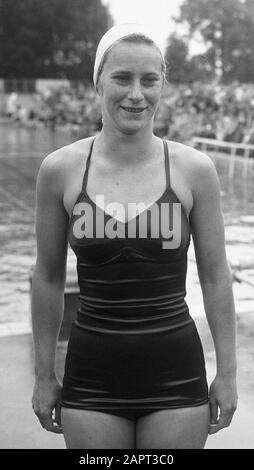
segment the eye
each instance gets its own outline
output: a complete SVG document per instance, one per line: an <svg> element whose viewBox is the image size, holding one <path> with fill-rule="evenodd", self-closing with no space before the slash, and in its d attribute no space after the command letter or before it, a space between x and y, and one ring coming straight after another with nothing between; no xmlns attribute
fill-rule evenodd
<svg viewBox="0 0 254 470"><path fill-rule="evenodd" d="M153 86L157 81L158 83L158 79L154 77L145 77L147 78L143 78L142 82L143 82L145 86Z"/></svg>
<svg viewBox="0 0 254 470"><path fill-rule="evenodd" d="M120 83L123 84L125 84L129 82L129 77L125 75L115 75L117 76L112 77Z"/></svg>

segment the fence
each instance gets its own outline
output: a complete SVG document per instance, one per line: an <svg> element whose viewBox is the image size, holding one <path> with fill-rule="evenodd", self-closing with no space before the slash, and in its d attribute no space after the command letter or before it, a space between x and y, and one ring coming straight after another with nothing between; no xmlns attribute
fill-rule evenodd
<svg viewBox="0 0 254 470"><path fill-rule="evenodd" d="M254 145L251 145L242 143L228 142L205 138L197 137L193 137L191 144L195 147L200 147L203 152L208 151L206 150L217 152L221 149L224 150L224 155L229 150L229 177L232 178L234 174L235 167L236 157L243 159L242 177L247 178L249 163L253 165L254 159L250 157L252 151L254 155ZM241 150L243 152L243 156L239 157L240 156L236 154Z"/></svg>
<svg viewBox="0 0 254 470"><path fill-rule="evenodd" d="M8 94L14 92L22 94L32 94L36 92L36 80L34 79L18 79L12 78L14 79L4 79L3 82L4 85L3 88L4 93Z"/></svg>
<svg viewBox="0 0 254 470"><path fill-rule="evenodd" d="M57 78L50 79L48 78L43 79L38 78L36 79L14 78L10 78L8 79L0 79L0 92L1 92L7 95L13 92L15 92L22 95L31 94L42 91L49 88L53 89L54 88L56 89L62 86L72 86L77 88L80 86L84 86L85 83L84 80L70 80L62 78L57 79Z"/></svg>
<svg viewBox="0 0 254 470"><path fill-rule="evenodd" d="M249 270L253 271L254 269L254 260L241 260L243 261L233 262L231 260L230 264L232 273L232 277L233 281L236 281L240 283L244 282L253 287L254 287L254 277L252 276L247 275L241 271Z"/></svg>

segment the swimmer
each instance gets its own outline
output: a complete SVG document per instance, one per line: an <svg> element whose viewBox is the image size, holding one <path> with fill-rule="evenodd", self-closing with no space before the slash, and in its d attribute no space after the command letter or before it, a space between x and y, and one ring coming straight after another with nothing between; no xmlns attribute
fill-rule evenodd
<svg viewBox="0 0 254 470"><path fill-rule="evenodd" d="M220 203L220 187L214 164L207 155L187 145L160 138L153 133L154 116L158 107L165 82L165 62L159 46L149 32L139 25L126 24L113 27L102 37L97 49L94 67L94 86L100 98L102 113L102 129L98 134L78 141L57 150L44 159L37 176L36 217L37 257L32 286L32 319L35 355L35 382L32 405L44 429L63 434L67 448L97 449L203 449L208 436L230 425L237 403L236 374L235 315L231 276L226 257L223 218ZM205 311L215 346L217 369L215 377L208 387L203 349L197 329L185 300L186 288L187 254L192 236ZM77 269L80 292L80 304L72 326L67 351L63 383L59 382L55 369L55 351L64 308L64 293L68 241L77 258ZM179 243L167 246L161 230L155 230L156 218L150 216L156 210L164 222L162 206L172 213L177 203L180 210L174 221L180 231ZM82 236L77 235L82 215L89 236L81 225ZM83 203L88 205L93 216L86 219ZM96 237L96 223L102 228L103 237ZM139 237L137 231L146 227L146 237Z"/></svg>

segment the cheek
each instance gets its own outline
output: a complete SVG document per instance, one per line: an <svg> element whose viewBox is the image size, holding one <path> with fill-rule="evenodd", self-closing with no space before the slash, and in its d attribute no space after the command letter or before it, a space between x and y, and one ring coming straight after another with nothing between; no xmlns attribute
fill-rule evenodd
<svg viewBox="0 0 254 470"><path fill-rule="evenodd" d="M123 90L120 89L115 87L111 87L106 89L108 90L106 91L104 91L104 101L107 105L108 106L113 106L118 103L125 97L126 93L123 93Z"/></svg>
<svg viewBox="0 0 254 470"><path fill-rule="evenodd" d="M159 87L148 93L147 94L147 99L155 105L157 105L159 102L161 98L161 91L162 93L161 87Z"/></svg>

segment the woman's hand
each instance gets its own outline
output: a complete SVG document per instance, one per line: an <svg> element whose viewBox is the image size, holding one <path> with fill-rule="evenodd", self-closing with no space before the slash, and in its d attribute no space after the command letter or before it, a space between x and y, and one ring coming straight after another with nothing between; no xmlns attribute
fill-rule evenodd
<svg viewBox="0 0 254 470"><path fill-rule="evenodd" d="M62 433L61 420L60 406L59 404L61 392L61 386L59 382L56 378L50 379L40 378L36 378L36 382L35 382L32 400L32 406L34 411L40 422L42 427L48 431L56 433Z"/></svg>
<svg viewBox="0 0 254 470"><path fill-rule="evenodd" d="M211 384L209 392L210 407L211 417L211 421L209 430L209 434L213 434L217 432L223 428L229 426L231 422L235 411L237 406L237 393L236 380L235 375L231 376L223 376L217 375L214 380Z"/></svg>

